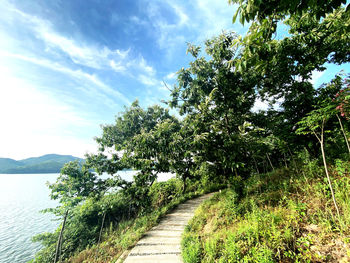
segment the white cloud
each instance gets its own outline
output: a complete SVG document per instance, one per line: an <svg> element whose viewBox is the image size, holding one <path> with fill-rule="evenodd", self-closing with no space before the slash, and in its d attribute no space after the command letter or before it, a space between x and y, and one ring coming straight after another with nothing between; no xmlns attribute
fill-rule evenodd
<svg viewBox="0 0 350 263"><path fill-rule="evenodd" d="M138 25L146 25L147 23L147 22L143 20L136 16L132 16L129 18L132 23L134 23Z"/></svg>
<svg viewBox="0 0 350 263"><path fill-rule="evenodd" d="M232 18L236 7L228 4L227 0L218 0L214 1L210 0L178 1L165 0L163 1L154 1L148 2L147 15L157 42L158 46L166 52L165 59L172 61L177 58L173 57L177 52L184 51L186 42L202 45L204 41L219 34L224 30L234 30L240 33L246 32L247 26L245 29L239 24L232 25ZM166 5L172 12L175 19L172 20L165 16L161 7Z"/></svg>
<svg viewBox="0 0 350 263"><path fill-rule="evenodd" d="M178 18L178 22L175 24L178 26L188 26L188 24L190 21L188 16L185 12L183 8L180 6L175 4L174 1L167 1L168 5L172 7Z"/></svg>
<svg viewBox="0 0 350 263"><path fill-rule="evenodd" d="M251 110L252 112L265 111L269 109L271 107L275 110L279 110L281 109L281 105L283 102L283 98L280 98L276 100L274 104L272 104L273 97L268 100L260 100L262 99L258 97L255 101L253 108Z"/></svg>
<svg viewBox="0 0 350 263"><path fill-rule="evenodd" d="M157 42L160 48L167 49L171 49L176 47L177 43L185 44L185 37L179 33L183 28L188 26L189 21L188 16L181 7L177 5L170 1L161 2L167 4L177 17L178 18L176 22L172 23L169 22L162 12L159 6L159 3L155 2L149 2L147 12L148 17L152 24L157 36Z"/></svg>
<svg viewBox="0 0 350 263"><path fill-rule="evenodd" d="M168 74L167 74L165 78L168 80L175 80L176 78L176 72L172 72Z"/></svg>
<svg viewBox="0 0 350 263"><path fill-rule="evenodd" d="M129 74L133 77L135 78L143 84L147 86L153 86L159 83L160 82L156 77L156 70L151 66L146 61L143 56L139 56L139 57L135 59L128 62L127 67L132 70L130 70ZM130 72L135 72L135 74L134 74Z"/></svg>
<svg viewBox="0 0 350 263"><path fill-rule="evenodd" d="M229 5L227 0L218 0L214 1L208 0L194 0L194 8L198 16L193 25L198 33L197 40L199 42L220 34L222 30L226 30L233 29L238 32L242 30L242 26L236 23L234 26L232 23L232 18L234 14L236 6Z"/></svg>
<svg viewBox="0 0 350 263"><path fill-rule="evenodd" d="M133 70L149 76L152 76L156 74L156 70L151 66L149 65L142 55L139 56L139 57L129 61L126 65L128 69L133 69Z"/></svg>
<svg viewBox="0 0 350 263"><path fill-rule="evenodd" d="M79 69L77 70L73 70L67 67L62 66L58 63L54 63L48 60L35 58L22 55L18 54L14 54L4 51L0 51L0 57L8 57L18 59L25 61L56 71L63 73L67 75L80 81L87 82L91 83L88 89L83 91L88 91L89 88L91 92L92 87L91 85L92 83L95 88L92 96L103 96L105 101L109 101L111 104L111 108L116 106L115 102L111 101L109 98L102 95L101 91L107 95L111 96L118 100L122 100L125 104L130 104L130 101L122 94L116 90L110 87L104 83L95 75L87 73Z"/></svg>
<svg viewBox="0 0 350 263"><path fill-rule="evenodd" d="M29 55L28 51L20 52L16 49L10 52L12 57L30 62L57 71L67 74L77 79L91 82L101 90L107 94L122 100L126 104L130 103L124 95L109 87L100 80L96 76L78 69L72 69L63 63L62 59L68 56L75 67L81 66L85 66L95 70L110 70L133 78L147 85L155 85L159 82L156 78L156 69L149 64L144 57L140 54L132 59L130 49L124 50L118 49L112 50L105 46L101 47L93 44L89 44L61 34L56 31L50 21L31 15L20 10L8 3L7 11L13 14L12 18L30 31L35 34L36 38L44 43L46 48L45 54L38 55L39 53ZM171 2L168 3L178 18L178 21L174 24L167 24L165 19L162 18L156 6L151 4L155 18L155 26L160 28L161 36L159 40L163 45L170 44L166 39L170 36L166 33L187 25L189 21L188 15L184 12L183 8ZM175 42L180 42L185 43L184 36L174 34L170 37L175 40L172 45L176 45ZM133 22L140 24L146 23L135 15L130 18ZM52 54L55 58L54 62L49 58L48 54ZM87 87L86 91L92 92L91 88ZM117 17L112 15L113 21ZM59 65L56 61L61 61Z"/></svg>
<svg viewBox="0 0 350 263"><path fill-rule="evenodd" d="M257 112L261 110L262 111L266 111L268 109L269 105L270 104L266 101L262 101L259 97L257 100L256 98L254 105L252 109L253 112Z"/></svg>
<svg viewBox="0 0 350 263"><path fill-rule="evenodd" d="M110 66L110 60L119 61L125 60L128 56L129 50L111 50L106 47L100 47L89 45L80 41L78 42L72 38L67 37L60 34L54 30L50 22L28 14L12 7L12 11L19 15L22 19L22 23L27 25L36 34L37 38L45 42L48 48L47 50L53 49L57 49L67 54L74 63L97 69L101 69Z"/></svg>
<svg viewBox="0 0 350 263"><path fill-rule="evenodd" d="M153 86L157 84L159 82L155 79L147 76L141 74L140 76L139 74L138 80L143 84L147 86Z"/></svg>
<svg viewBox="0 0 350 263"><path fill-rule="evenodd" d="M117 72L121 72L121 73L126 71L125 65L124 67L120 62L117 62L117 63L113 60L110 60L110 65L113 70Z"/></svg>
<svg viewBox="0 0 350 263"><path fill-rule="evenodd" d="M312 73L310 81L312 85L313 85L317 84L318 80L325 74L325 71L321 71L323 72L315 70Z"/></svg>

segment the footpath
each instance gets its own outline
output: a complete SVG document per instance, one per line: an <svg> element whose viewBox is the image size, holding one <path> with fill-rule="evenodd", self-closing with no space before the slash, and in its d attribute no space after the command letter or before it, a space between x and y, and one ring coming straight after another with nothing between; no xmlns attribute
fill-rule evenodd
<svg viewBox="0 0 350 263"><path fill-rule="evenodd" d="M181 254L181 236L189 220L194 216L194 212L201 203L213 195L213 192L187 201L179 206L161 220L159 224L146 233L129 253L123 263L181 263L183 262Z"/></svg>

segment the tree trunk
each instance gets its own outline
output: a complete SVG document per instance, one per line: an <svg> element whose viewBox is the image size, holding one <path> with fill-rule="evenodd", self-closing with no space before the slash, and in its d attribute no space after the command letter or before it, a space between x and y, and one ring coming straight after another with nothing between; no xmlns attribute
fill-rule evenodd
<svg viewBox="0 0 350 263"><path fill-rule="evenodd" d="M340 218L340 215L338 205L337 205L333 189L329 174L327 166L327 164L325 156L323 135L323 130L321 134L321 138L320 142L322 155L324 166L324 167L326 174L329 185L330 188L333 201L335 207L337 212L338 218Z"/></svg>
<svg viewBox="0 0 350 263"><path fill-rule="evenodd" d="M285 164L285 168L289 169L288 168L288 166L285 153L283 153L283 159Z"/></svg>
<svg viewBox="0 0 350 263"><path fill-rule="evenodd" d="M100 230L99 234L99 238L98 239L96 251L95 255L95 259L96 261L98 256L99 250L99 244L101 240L102 233L105 219L106 213L107 212L104 212L102 221Z"/></svg>
<svg viewBox="0 0 350 263"><path fill-rule="evenodd" d="M263 169L265 175L267 172L266 161L263 159L262 165L263 163Z"/></svg>
<svg viewBox="0 0 350 263"><path fill-rule="evenodd" d="M238 178L238 173L236 167L234 167L234 169L235 177ZM226 180L227 178L226 173L225 175Z"/></svg>
<svg viewBox="0 0 350 263"><path fill-rule="evenodd" d="M252 156L255 166L257 173L260 174L257 164L256 159L255 160L254 156Z"/></svg>
<svg viewBox="0 0 350 263"><path fill-rule="evenodd" d="M299 171L299 170L297 166L296 162L292 153L288 145L287 146L288 150L293 162L294 168L295 168L298 173Z"/></svg>
<svg viewBox="0 0 350 263"><path fill-rule="evenodd" d="M101 238L104 224L106 213L107 212L104 212L103 217L102 223L101 226L99 235L98 244L100 243Z"/></svg>
<svg viewBox="0 0 350 263"><path fill-rule="evenodd" d="M62 249L62 245L64 241L63 233L62 232L62 237L61 237L59 249L58 262L61 262L62 258L61 259Z"/></svg>
<svg viewBox="0 0 350 263"><path fill-rule="evenodd" d="M337 116L341 129L341 130L344 136L348 151L349 151L349 155L350 153L350 149L349 142L344 129L340 118L338 114L335 115Z"/></svg>
<svg viewBox="0 0 350 263"><path fill-rule="evenodd" d="M273 166L268 154L267 152L266 154L267 158L269 162L272 169L273 170L274 170L274 166Z"/></svg>
<svg viewBox="0 0 350 263"><path fill-rule="evenodd" d="M182 179L183 177L183 186L182 193L184 194L186 190L187 185L186 184L187 176L187 172L184 172Z"/></svg>
<svg viewBox="0 0 350 263"><path fill-rule="evenodd" d="M54 259L54 263L56 263L58 258L61 256L60 250L62 241L63 232L65 225L68 214L68 210L66 210L64 217L64 219L61 230L59 236L56 248L55 258Z"/></svg>

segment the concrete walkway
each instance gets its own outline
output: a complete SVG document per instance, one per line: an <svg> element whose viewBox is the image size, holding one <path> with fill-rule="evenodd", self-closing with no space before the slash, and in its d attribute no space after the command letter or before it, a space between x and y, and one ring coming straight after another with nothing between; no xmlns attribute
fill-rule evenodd
<svg viewBox="0 0 350 263"><path fill-rule="evenodd" d="M211 193L203 196L190 200L180 205L169 214L168 214L162 219L160 223L144 235L130 252L124 262L125 263L178 263L182 262L181 249L180 243L182 233L189 220L194 216L194 212L199 205L206 199L213 195Z"/></svg>

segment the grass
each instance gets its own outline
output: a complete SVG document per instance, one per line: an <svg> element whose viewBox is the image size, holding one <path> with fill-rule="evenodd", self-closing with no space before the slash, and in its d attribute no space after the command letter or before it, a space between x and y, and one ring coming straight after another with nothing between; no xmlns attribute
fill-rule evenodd
<svg viewBox="0 0 350 263"><path fill-rule="evenodd" d="M350 262L350 177L348 168L342 170L337 167L332 167L332 177L338 203L341 210L341 217L337 218L334 210L327 183L324 179L322 174L310 175L305 170L297 172L286 169L280 169L268 174L252 176L245 185L243 193L240 197L233 189L227 189L217 194L211 199L205 202L196 212L195 216L186 228L182 243L183 257L185 263L215 262ZM342 167L350 165L342 163Z"/></svg>

